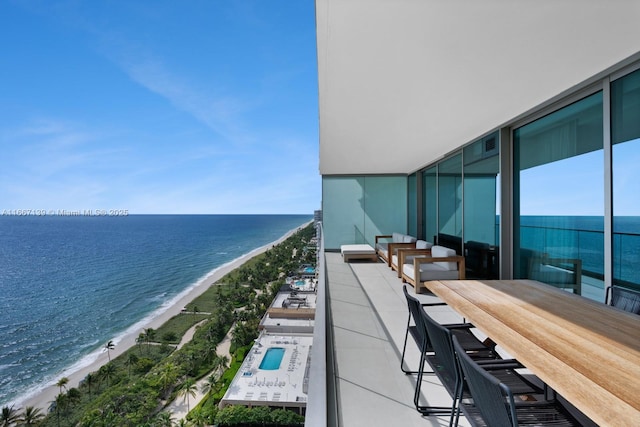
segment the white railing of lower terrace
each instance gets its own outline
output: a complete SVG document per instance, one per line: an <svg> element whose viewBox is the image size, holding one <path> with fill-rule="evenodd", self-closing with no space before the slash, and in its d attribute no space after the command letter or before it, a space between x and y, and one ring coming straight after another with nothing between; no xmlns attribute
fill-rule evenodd
<svg viewBox="0 0 640 427"><path fill-rule="evenodd" d="M335 425L335 414L331 415L329 408L335 408L335 404L330 404L331 397L336 394L329 391L334 389L330 382L334 375L328 375L333 371L330 367L333 353L330 323L330 311L327 305L328 297L326 266L324 250L324 239L322 231L322 224L317 222L317 234L319 243L317 265L318 279L317 288L317 297L312 348L311 349L311 361L309 369L309 386L307 396L307 404L305 420L305 427L323 427Z"/></svg>

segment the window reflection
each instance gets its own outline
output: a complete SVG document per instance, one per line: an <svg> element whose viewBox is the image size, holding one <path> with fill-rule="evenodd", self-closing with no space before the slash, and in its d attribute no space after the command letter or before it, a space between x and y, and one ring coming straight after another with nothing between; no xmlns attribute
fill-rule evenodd
<svg viewBox="0 0 640 427"><path fill-rule="evenodd" d="M458 154L441 162L438 166L438 234L437 243L441 245L455 250L458 255L462 254L462 155Z"/></svg>
<svg viewBox="0 0 640 427"><path fill-rule="evenodd" d="M640 233L640 210L638 206L638 184L640 180L640 172L638 168L640 164L640 70L615 81L611 84L612 102L612 122L613 200L613 279L615 283L625 286L640 288Z"/></svg>
<svg viewBox="0 0 640 427"><path fill-rule="evenodd" d="M466 259L467 278L494 279L499 278L498 267L498 226L498 217L497 205L498 201L499 153L498 135L495 133L464 148L464 251Z"/></svg>
<svg viewBox="0 0 640 427"><path fill-rule="evenodd" d="M514 221L514 270L516 278L529 278L551 284L560 288L599 300L603 299L604 245L604 169L602 93L592 95L514 131L514 187L516 198Z"/></svg>

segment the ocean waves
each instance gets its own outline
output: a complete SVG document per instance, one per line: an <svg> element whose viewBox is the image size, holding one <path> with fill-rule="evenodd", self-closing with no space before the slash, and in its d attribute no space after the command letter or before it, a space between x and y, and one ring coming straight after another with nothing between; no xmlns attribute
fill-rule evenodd
<svg viewBox="0 0 640 427"><path fill-rule="evenodd" d="M257 248L276 240L290 230L310 220L311 216L286 215L145 216L119 218L81 217L1 217L0 222L0 267L0 353L0 406L5 405L34 393L68 371L88 366L101 354L103 343L111 339L118 342L125 334L139 330L141 326L167 309L221 267Z"/></svg>

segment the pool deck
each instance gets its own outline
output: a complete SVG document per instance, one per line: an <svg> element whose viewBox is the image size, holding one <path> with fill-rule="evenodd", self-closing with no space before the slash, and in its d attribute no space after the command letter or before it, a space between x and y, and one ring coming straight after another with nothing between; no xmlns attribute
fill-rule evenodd
<svg viewBox="0 0 640 427"><path fill-rule="evenodd" d="M272 334L263 331L250 351L221 401L221 407L234 404L250 406L267 406L289 408L305 408L307 399L306 374L310 350L313 339L312 334L292 334L288 335ZM268 349L274 347L284 348L282 360L278 369L270 370L260 369L260 365Z"/></svg>

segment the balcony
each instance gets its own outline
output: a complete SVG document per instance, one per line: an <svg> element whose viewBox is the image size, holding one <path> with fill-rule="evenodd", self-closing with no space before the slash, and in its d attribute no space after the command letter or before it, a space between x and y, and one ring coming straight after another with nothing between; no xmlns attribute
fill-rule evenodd
<svg viewBox="0 0 640 427"><path fill-rule="evenodd" d="M413 393L415 389L415 376L404 374L400 369L400 361L408 313L400 280L384 263L364 262L344 263L340 253L324 251L324 240L321 236L318 254L318 295L309 380L308 400L305 427L374 425L441 426L448 425L448 416L423 417L413 408ZM452 402L447 392L435 377L427 375L422 386L422 404L449 406ZM434 307L435 319L443 322L457 322L461 318L448 307ZM418 349L410 337L406 359L409 369L416 371L419 359ZM436 297L428 295L419 295L423 302L436 301ZM469 425L462 418L460 425ZM322 236L322 226L317 230Z"/></svg>
<svg viewBox="0 0 640 427"><path fill-rule="evenodd" d="M437 416L423 417L413 407L413 394L415 387L415 376L405 374L399 369L408 313L400 279L384 263L356 262L344 263L339 253L325 253L333 349L335 370L328 382L335 386L336 406L336 425L353 426L363 425L448 426L449 416ZM422 388L422 403L437 406L448 406L452 403L449 395L435 376L426 376ZM439 322L457 322L462 319L448 307L436 307L430 311ZM408 367L413 370L418 368L419 352L411 337L408 347ZM418 295L423 302L437 301L436 296ZM460 426L469 425L461 418Z"/></svg>
<svg viewBox="0 0 640 427"><path fill-rule="evenodd" d="M322 250L318 266L321 273L318 300L324 299L327 306L324 314L317 313L316 328L322 323L327 329L314 336L314 354L312 368L317 373L312 375L305 426L349 426L392 425L415 426L444 426L449 424L449 416L422 416L413 407L416 375L406 375L399 369L408 313L400 279L386 264L378 262L344 262L340 254ZM422 385L421 405L451 406L451 398L436 376L426 375ZM461 322L461 317L446 305L429 308L429 312L438 322L449 323ZM418 349L410 336L407 348L408 369L417 370L419 356ZM423 302L436 302L439 298L425 294L416 296ZM326 345L326 359L320 356L321 347ZM459 425L468 426L468 421L462 416ZM590 420L584 420L585 425L590 425ZM323 299L320 292L327 292ZM478 337L484 338L478 330ZM326 314L325 321L320 320Z"/></svg>

